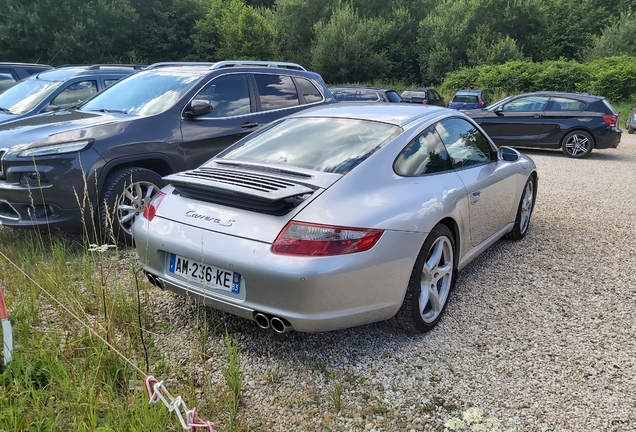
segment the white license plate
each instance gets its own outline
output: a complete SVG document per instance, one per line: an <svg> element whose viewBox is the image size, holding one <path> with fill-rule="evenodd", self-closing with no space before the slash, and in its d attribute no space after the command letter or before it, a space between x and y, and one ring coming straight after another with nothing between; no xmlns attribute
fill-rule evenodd
<svg viewBox="0 0 636 432"><path fill-rule="evenodd" d="M174 254L170 254L168 268L169 272L205 286L230 292L238 295L241 282L241 276L239 273L209 265L196 260L185 258Z"/></svg>

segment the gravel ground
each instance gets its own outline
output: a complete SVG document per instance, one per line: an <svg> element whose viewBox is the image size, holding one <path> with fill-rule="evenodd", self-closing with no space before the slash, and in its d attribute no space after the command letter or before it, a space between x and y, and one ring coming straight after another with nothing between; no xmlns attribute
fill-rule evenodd
<svg viewBox="0 0 636 432"><path fill-rule="evenodd" d="M222 339L225 330L239 342L243 385L240 421L248 430L297 431L325 430L442 431L449 418L462 416L470 406L483 410L483 421L473 423L473 430L560 431L636 431L636 233L636 136L625 134L618 150L595 151L585 160L572 160L555 151L527 151L538 165L539 183L537 202L527 237L521 242L500 241L461 272L444 318L431 334L412 336L393 330L384 323L320 334L289 333L282 336L256 327L255 323L208 311L218 331L208 341L206 363L200 358L200 332L195 331L194 318L201 311L177 295L157 292L156 314L171 319L171 326L155 339L157 347L170 353L207 385L201 397L214 398L216 393L227 392L222 373L228 362ZM200 417L213 420L222 413L202 412Z"/></svg>

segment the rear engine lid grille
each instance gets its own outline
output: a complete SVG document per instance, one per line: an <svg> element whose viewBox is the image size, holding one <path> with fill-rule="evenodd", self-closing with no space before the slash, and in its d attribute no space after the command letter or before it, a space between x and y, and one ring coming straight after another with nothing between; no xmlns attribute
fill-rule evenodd
<svg viewBox="0 0 636 432"><path fill-rule="evenodd" d="M257 212L275 215L284 215L308 198L318 188L298 183L294 181L276 176L258 172L252 172L212 167L200 167L200 168L168 176L163 178L175 188L175 193L184 197L221 205L249 210Z"/></svg>

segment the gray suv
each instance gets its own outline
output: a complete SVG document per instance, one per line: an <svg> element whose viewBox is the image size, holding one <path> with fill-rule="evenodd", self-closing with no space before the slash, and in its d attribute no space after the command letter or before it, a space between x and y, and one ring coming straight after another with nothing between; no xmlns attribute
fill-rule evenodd
<svg viewBox="0 0 636 432"><path fill-rule="evenodd" d="M133 221L159 189L165 185L163 177L176 172L195 168L235 142L266 124L309 107L336 102L319 75L293 63L237 61L223 61L211 64L156 64L126 78L74 109L62 110L0 125L0 184L0 224L11 227L36 227L48 225L59 229L90 232L94 226L104 241L131 243Z"/></svg>

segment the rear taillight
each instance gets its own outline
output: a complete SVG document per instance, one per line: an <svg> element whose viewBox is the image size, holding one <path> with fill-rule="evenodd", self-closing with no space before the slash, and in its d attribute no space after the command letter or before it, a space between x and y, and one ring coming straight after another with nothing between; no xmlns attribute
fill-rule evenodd
<svg viewBox="0 0 636 432"><path fill-rule="evenodd" d="M154 218L158 209L158 208L165 196L165 192L159 191L151 200L149 203L147 203L143 211L143 217L147 219L148 221L152 221Z"/></svg>
<svg viewBox="0 0 636 432"><path fill-rule="evenodd" d="M481 107L483 107L485 104L483 100L482 100L480 96L478 96L478 105Z"/></svg>
<svg viewBox="0 0 636 432"><path fill-rule="evenodd" d="M602 117L605 123L610 127L614 127L617 125L618 117L614 115L605 115Z"/></svg>
<svg viewBox="0 0 636 432"><path fill-rule="evenodd" d="M422 104L428 104L428 100L426 99L425 98L422 102Z"/></svg>
<svg viewBox="0 0 636 432"><path fill-rule="evenodd" d="M296 222L289 222L278 236L272 247L273 252L279 254L310 256L331 256L365 251L371 249L377 242L383 233L383 230L353 228Z"/></svg>

